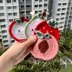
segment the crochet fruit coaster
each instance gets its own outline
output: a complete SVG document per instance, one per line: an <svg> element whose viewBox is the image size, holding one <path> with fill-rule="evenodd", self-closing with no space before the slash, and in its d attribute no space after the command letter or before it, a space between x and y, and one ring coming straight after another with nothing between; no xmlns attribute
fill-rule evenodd
<svg viewBox="0 0 72 72"><path fill-rule="evenodd" d="M15 40L19 42L23 42L23 41L27 40L27 38L33 35L36 35L38 39L36 43L33 48L34 49L31 49L29 50L34 57L40 59L46 60L47 61L53 59L57 54L59 49L58 46L58 41L60 37L59 31L57 27L58 23L54 18L48 18L48 13L44 11L45 12L35 14L34 10L32 13L31 11L32 18L30 20L24 17L20 17L20 19L16 19L10 24L9 29L9 33L11 37Z"/></svg>

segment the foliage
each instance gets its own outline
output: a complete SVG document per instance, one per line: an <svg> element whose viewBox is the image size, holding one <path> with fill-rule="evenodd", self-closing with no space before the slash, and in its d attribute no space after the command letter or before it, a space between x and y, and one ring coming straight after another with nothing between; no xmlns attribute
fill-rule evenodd
<svg viewBox="0 0 72 72"><path fill-rule="evenodd" d="M68 55L66 56L72 57L72 30L70 30L62 32L59 42L60 50L64 55Z"/></svg>
<svg viewBox="0 0 72 72"><path fill-rule="evenodd" d="M58 72L72 72L72 65L70 64L69 64L65 67L66 66L62 66L61 70Z"/></svg>
<svg viewBox="0 0 72 72"><path fill-rule="evenodd" d="M37 63L34 63L27 60L25 62L25 60L19 64L15 66L13 70L10 72L59 72L61 67L60 64L60 63L58 59L54 59L48 62L41 60L37 60Z"/></svg>
<svg viewBox="0 0 72 72"><path fill-rule="evenodd" d="M3 47L1 50L0 48L0 56L9 48L4 49Z"/></svg>

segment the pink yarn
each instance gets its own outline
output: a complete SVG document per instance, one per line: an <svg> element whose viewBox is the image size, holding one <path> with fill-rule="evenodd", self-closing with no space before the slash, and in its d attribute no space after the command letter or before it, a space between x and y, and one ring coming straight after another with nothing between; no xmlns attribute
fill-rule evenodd
<svg viewBox="0 0 72 72"><path fill-rule="evenodd" d="M49 45L49 46L48 50L44 53L41 53L39 49L38 48L39 43L43 40L42 39L38 39L38 40L34 47L31 51L31 54L36 58L42 59L47 61L53 59L56 55L57 54L59 49L58 48L58 43L54 36L51 36L51 39L45 39Z"/></svg>

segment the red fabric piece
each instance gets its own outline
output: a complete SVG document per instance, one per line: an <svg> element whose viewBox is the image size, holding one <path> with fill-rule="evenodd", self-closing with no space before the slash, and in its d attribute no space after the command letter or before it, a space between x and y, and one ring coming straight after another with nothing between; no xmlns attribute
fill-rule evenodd
<svg viewBox="0 0 72 72"><path fill-rule="evenodd" d="M39 30L40 32L44 33L44 34L48 32L49 33L55 37L57 41L58 41L58 40L60 36L58 28L54 28L48 25L50 24L47 24L47 21L44 21L42 22L37 26L35 30Z"/></svg>

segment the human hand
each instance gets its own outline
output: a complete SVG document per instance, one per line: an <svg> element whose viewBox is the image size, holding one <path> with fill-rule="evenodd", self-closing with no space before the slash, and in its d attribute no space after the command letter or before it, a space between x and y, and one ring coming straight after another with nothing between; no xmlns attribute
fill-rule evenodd
<svg viewBox="0 0 72 72"><path fill-rule="evenodd" d="M20 42L15 41L12 45L0 58L0 72L6 72L6 71L10 69L8 68L10 68L14 65L15 65L23 60L23 59L31 52L26 50L31 44L35 43L37 39L36 36L33 36L29 38L29 39L22 43L18 43Z"/></svg>

